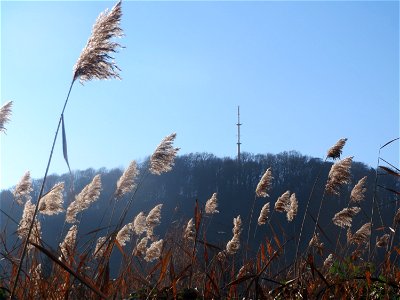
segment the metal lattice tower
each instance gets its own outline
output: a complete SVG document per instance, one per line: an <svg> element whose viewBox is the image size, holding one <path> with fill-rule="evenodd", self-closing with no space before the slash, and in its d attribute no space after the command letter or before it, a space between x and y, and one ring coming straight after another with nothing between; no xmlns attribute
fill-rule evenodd
<svg viewBox="0 0 400 300"><path fill-rule="evenodd" d="M240 158L240 144L241 146L240 137L240 127L242 124L240 122L240 108L238 105L238 112L237 110L238 116L238 121L236 125L237 125L237 129L238 131L237 135L238 139L237 144L237 159L240 164L241 159Z"/></svg>

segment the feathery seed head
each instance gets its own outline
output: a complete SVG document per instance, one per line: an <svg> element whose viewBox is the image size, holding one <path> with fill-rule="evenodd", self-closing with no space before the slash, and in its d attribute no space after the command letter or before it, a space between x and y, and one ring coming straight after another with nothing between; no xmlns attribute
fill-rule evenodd
<svg viewBox="0 0 400 300"><path fill-rule="evenodd" d="M73 79L74 81L79 78L81 83L91 80L95 78L100 80L104 79L115 78L120 79L118 72L120 70L109 54L114 53L122 46L116 42L110 41L114 38L118 38L123 36L123 30L119 27L122 14L121 1L120 1L109 11L107 10L99 15L93 27L91 35L86 45L82 51L73 69Z"/></svg>
<svg viewBox="0 0 400 300"><path fill-rule="evenodd" d="M32 185L32 181L28 170L23 176L20 181L16 186L13 192L14 198L18 205L22 206L24 202L25 202L32 199L30 195L31 191L33 191Z"/></svg>
<svg viewBox="0 0 400 300"><path fill-rule="evenodd" d="M234 235L232 239L228 242L226 246L226 250L227 254L233 255L234 254L240 249L240 240L238 235Z"/></svg>
<svg viewBox="0 0 400 300"><path fill-rule="evenodd" d="M321 242L319 238L319 234L315 232L312 238L309 243L309 247L311 247L317 249L318 252L322 255L322 254L324 247L324 243Z"/></svg>
<svg viewBox="0 0 400 300"><path fill-rule="evenodd" d="M271 188L272 184L272 178L273 180L271 168L268 168L262 177L258 184L256 188L256 196L259 197L269 197L269 195L267 193L270 188Z"/></svg>
<svg viewBox="0 0 400 300"><path fill-rule="evenodd" d="M295 193L293 193L290 197L290 203L289 210L287 212L287 217L288 221L292 221L297 214L298 208L298 202Z"/></svg>
<svg viewBox="0 0 400 300"><path fill-rule="evenodd" d="M150 237L153 235L153 229L158 225L161 223L161 209L163 205L164 204L158 204L151 210L146 218L146 224L147 236Z"/></svg>
<svg viewBox="0 0 400 300"><path fill-rule="evenodd" d="M133 224L131 223L129 223L127 224L121 228L121 229L117 234L116 239L121 246L125 246L127 244L125 243L130 241L130 237L132 233L133 229Z"/></svg>
<svg viewBox="0 0 400 300"><path fill-rule="evenodd" d="M63 199L64 184L65 183L61 182L55 185L47 194L40 199L39 208L40 213L41 213L45 215L54 215L64 211L63 204L64 200Z"/></svg>
<svg viewBox="0 0 400 300"><path fill-rule="evenodd" d="M100 194L101 190L101 178L100 174L97 174L89 184L85 186L81 192L76 196L75 200L80 203L82 203L86 209L89 205L97 200Z"/></svg>
<svg viewBox="0 0 400 300"><path fill-rule="evenodd" d="M267 219L270 211L270 203L268 202L262 207L259 218L258 219L258 225L262 225L266 224Z"/></svg>
<svg viewBox="0 0 400 300"><path fill-rule="evenodd" d="M205 208L205 212L206 214L210 214L219 213L219 211L217 209L218 205L217 200L217 193L213 193L212 197L206 202Z"/></svg>
<svg viewBox="0 0 400 300"><path fill-rule="evenodd" d="M351 166L353 157L348 157L332 165L331 169L328 176L328 180L326 184L326 188L325 188L328 193L336 195L340 195L340 187L341 185L350 183L351 176L350 171Z"/></svg>
<svg viewBox="0 0 400 300"><path fill-rule="evenodd" d="M384 235L380 237L376 237L376 246L379 247L386 247L388 245L390 236L389 234L384 234Z"/></svg>
<svg viewBox="0 0 400 300"><path fill-rule="evenodd" d="M240 236L242 229L241 230L242 224L242 223L240 215L237 216L237 217L233 219L233 222L234 226L232 230L233 234L233 238L227 243L226 248L226 252L231 255L235 254L238 250L240 247Z"/></svg>
<svg viewBox="0 0 400 300"><path fill-rule="evenodd" d="M366 191L367 190L365 186L366 182L367 176L364 176L364 177L360 179L356 185L354 187L351 192L350 199L350 204L351 202L355 202L357 203L362 201L363 199L364 201L364 194Z"/></svg>
<svg viewBox="0 0 400 300"><path fill-rule="evenodd" d="M78 229L77 225L73 225L69 230L63 242L61 243L60 244L60 249L62 253L64 258L67 258L72 255L74 251L73 250L75 246L76 242L77 231Z"/></svg>
<svg viewBox="0 0 400 300"><path fill-rule="evenodd" d="M135 180L139 173L136 162L132 161L128 167L119 179L117 183L117 187L115 193L116 197L119 198L133 190L135 186Z"/></svg>
<svg viewBox="0 0 400 300"><path fill-rule="evenodd" d="M146 255L144 258L147 262L151 262L160 257L162 250L163 242L162 238L161 240L153 242L150 246L146 251Z"/></svg>
<svg viewBox="0 0 400 300"><path fill-rule="evenodd" d="M98 198L100 194L101 190L101 179L100 175L96 175L93 179L88 185L84 187L82 191L76 196L74 201L68 206L66 216L66 222L71 223L76 223L76 215L80 212L88 208L91 203L95 202Z"/></svg>
<svg viewBox="0 0 400 300"><path fill-rule="evenodd" d="M288 212L290 209L290 191L287 191L281 195L277 200L275 204L275 210L281 212Z"/></svg>
<svg viewBox="0 0 400 300"><path fill-rule="evenodd" d="M356 232L352 235L351 236L350 240L348 240L348 243L353 244L361 245L362 244L368 244L369 242L369 238L371 234L371 223L366 223Z"/></svg>
<svg viewBox="0 0 400 300"><path fill-rule="evenodd" d="M24 206L22 217L21 219L17 230L18 236L22 239L27 236L30 226L31 222L32 222L35 210L35 205L31 203L31 200L27 200Z"/></svg>
<svg viewBox="0 0 400 300"><path fill-rule="evenodd" d="M242 221L240 215L237 216L237 217L233 219L233 222L234 226L232 230L233 234L236 235L240 235L241 231L242 231L241 226L242 228Z"/></svg>
<svg viewBox="0 0 400 300"><path fill-rule="evenodd" d="M106 237L99 237L97 241L94 253L94 257L97 258L98 258L102 257L106 249Z"/></svg>
<svg viewBox="0 0 400 300"><path fill-rule="evenodd" d="M133 222L133 229L136 234L139 235L146 231L146 217L144 213L142 212L140 212L135 218Z"/></svg>
<svg viewBox="0 0 400 300"><path fill-rule="evenodd" d="M12 106L13 102L11 101L10 101L1 106L0 111L0 132L6 132L5 124L9 122L12 110Z"/></svg>
<svg viewBox="0 0 400 300"><path fill-rule="evenodd" d="M146 236L144 237L143 237L137 245L135 249L133 255L135 255L139 256L145 254L147 249L147 244L149 240L150 239Z"/></svg>
<svg viewBox="0 0 400 300"><path fill-rule="evenodd" d="M349 208L345 208L341 211L335 214L333 218L332 219L333 223L338 226L343 228L348 227L350 228L352 223L352 219L361 209L358 207L347 207Z"/></svg>
<svg viewBox="0 0 400 300"><path fill-rule="evenodd" d="M149 169L152 174L159 175L163 173L167 172L171 170L174 164L174 160L180 148L174 148L173 143L176 137L176 133L173 133L166 137L165 137L157 147L150 159L150 167Z"/></svg>
<svg viewBox="0 0 400 300"><path fill-rule="evenodd" d="M193 220L193 218L192 218L188 221L184 234L184 238L188 240L193 241L195 238L195 228Z"/></svg>
<svg viewBox="0 0 400 300"><path fill-rule="evenodd" d="M328 150L327 154L327 158L331 158L333 159L340 158L340 156L342 152L342 150L347 140L347 138L341 138L337 143Z"/></svg>

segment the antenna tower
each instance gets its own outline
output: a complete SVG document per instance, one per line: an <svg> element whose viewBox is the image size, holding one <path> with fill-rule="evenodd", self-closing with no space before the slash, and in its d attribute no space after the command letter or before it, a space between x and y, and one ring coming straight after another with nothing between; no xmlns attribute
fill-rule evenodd
<svg viewBox="0 0 400 300"><path fill-rule="evenodd" d="M240 127L242 124L240 122L240 108L238 105L238 111L237 109L238 117L237 128L238 132L237 135L238 139L237 144L237 159L239 163L241 162L240 155L240 144L241 146L240 137Z"/></svg>

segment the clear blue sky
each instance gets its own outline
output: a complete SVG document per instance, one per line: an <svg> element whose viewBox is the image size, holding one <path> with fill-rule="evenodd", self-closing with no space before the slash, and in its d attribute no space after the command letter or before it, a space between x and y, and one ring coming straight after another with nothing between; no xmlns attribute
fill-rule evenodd
<svg viewBox="0 0 400 300"><path fill-rule="evenodd" d="M323 158L328 148L342 137L350 138L342 154L376 167L379 146L399 136L399 2L187 2L141 2L125 1L123 5L122 27L127 35L120 41L125 47L116 56L123 81L94 81L74 86L65 115L71 169L126 167L132 159L141 160L150 155L163 137L173 132L177 133L176 146L181 147L181 154L206 151L217 155L234 157L236 153L236 113L238 104L241 108L243 151L255 153L277 153L287 150L297 150L304 154ZM92 25L101 11L112 7L115 2L56 2L25 2L1 1L1 101L14 100L12 120L8 125L7 135L1 135L1 189L17 183L26 170L30 170L34 179L43 176L55 130L72 75L72 69L91 32ZM68 170L63 160L60 138L49 173L64 173ZM382 152L383 158L399 165L399 148L398 143Z"/></svg>

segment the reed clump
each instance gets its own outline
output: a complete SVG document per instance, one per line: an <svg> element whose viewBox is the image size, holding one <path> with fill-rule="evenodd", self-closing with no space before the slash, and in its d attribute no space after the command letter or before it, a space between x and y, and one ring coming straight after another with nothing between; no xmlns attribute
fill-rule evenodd
<svg viewBox="0 0 400 300"><path fill-rule="evenodd" d="M366 199L367 176L362 177L351 191L349 199L341 198L354 179L351 170L353 156L340 159L347 139L342 138L327 151L326 159L336 160L327 174L321 169L310 192L309 200L305 206L296 187L279 186L273 182L272 168L268 167L264 173L257 172L258 185L253 182L251 192L254 196L253 207L249 207L249 216L246 220L234 210L232 233L214 243L208 237L216 232L212 222L220 222L225 214L218 189L207 199L195 199L193 215L181 217L175 225L163 223L164 202L131 216L136 203L137 193L149 178L163 175L173 170L179 149L174 146L176 132L163 138L147 162L141 166L133 160L116 182L112 193L104 195L101 174L96 174L82 190L71 198L64 181L57 183L49 190L45 183L59 127L64 121L64 111L69 96L69 92L60 119L43 182L38 193L33 187L29 171L25 173L13 190L14 203L23 207L19 222L1 209L7 221L0 235L2 268L0 280L0 298L25 299L305 299L394 299L400 297L400 269L397 264L400 248L396 235L400 221L400 209L396 208L390 224L379 219L379 208L374 199ZM123 47L113 39L123 37L120 21L122 16L122 5L120 1L110 10L100 14L93 27L92 33L74 67L72 85L78 79L83 83L93 79L120 79L119 70L111 55ZM88 211L93 210L101 196L110 199L98 224L94 224L91 232L82 232L81 222ZM55 248L41 234L50 221L63 216L64 224ZM254 231L254 240L249 243L256 198L268 198L272 192L282 195L275 201L263 202ZM0 108L0 133L5 133L5 126L10 120L12 102L8 102ZM335 201L337 197L348 205L336 213L324 211L321 204L325 201ZM327 234L321 218L327 216L334 229ZM390 176L399 176L400 172L394 166L382 168ZM326 179L320 195L314 190L320 177ZM311 200L320 205L317 215L308 209ZM283 222L296 228L293 234L287 234L282 226ZM266 234L260 239L255 239L257 227ZM242 235L244 224L248 225L247 242ZM10 234L7 222L14 223L16 230ZM304 226L306 220L313 222L314 230ZM382 260L378 260L381 247L386 251ZM303 221L299 229L296 220L300 214ZM366 202L371 204L372 212L365 210ZM68 164L67 147L63 147L65 158ZM108 224L103 224L104 218L110 216ZM114 266L114 257L118 258L118 266ZM31 197L38 194L36 202ZM118 270L113 275L111 269Z"/></svg>

